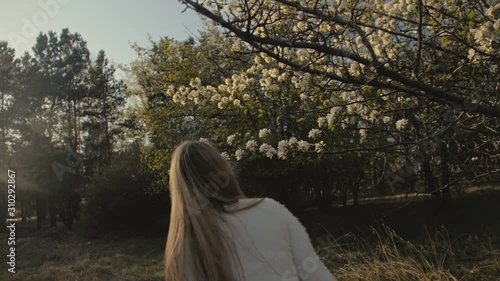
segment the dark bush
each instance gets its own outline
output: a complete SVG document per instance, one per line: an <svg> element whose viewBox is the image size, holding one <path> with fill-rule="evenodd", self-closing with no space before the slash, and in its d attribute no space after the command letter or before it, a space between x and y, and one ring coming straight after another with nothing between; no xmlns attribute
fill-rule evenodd
<svg viewBox="0 0 500 281"><path fill-rule="evenodd" d="M161 218L168 217L168 213L170 209L170 201L167 192L151 194L150 187L154 179L147 167L141 161L140 152L138 148L134 147L114 155L111 161L111 164L103 168L93 176L90 182L84 192L84 206L86 213L92 221L91 226L96 227L100 230L120 231L149 232L161 229L166 229L166 225L157 225Z"/></svg>

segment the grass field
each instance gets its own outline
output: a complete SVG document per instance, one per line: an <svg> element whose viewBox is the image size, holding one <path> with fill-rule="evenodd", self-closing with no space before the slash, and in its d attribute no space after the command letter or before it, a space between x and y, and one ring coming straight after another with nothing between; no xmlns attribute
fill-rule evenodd
<svg viewBox="0 0 500 281"><path fill-rule="evenodd" d="M319 255L340 280L359 281L427 280L432 281L452 280L475 281L500 281L500 191L495 191L479 192L454 200L449 208L439 209L431 200L418 200L410 204L385 202L337 208L330 214L307 213L301 219L307 226ZM71 233L66 232L61 224L59 228L36 231L34 220L17 224L17 274L7 273L5 264L0 276L0 280L31 280L36 281L55 280L59 281L122 280L141 281L162 279L162 263L165 238L163 233L146 236L139 235L126 238L94 233L90 235L78 227Z"/></svg>

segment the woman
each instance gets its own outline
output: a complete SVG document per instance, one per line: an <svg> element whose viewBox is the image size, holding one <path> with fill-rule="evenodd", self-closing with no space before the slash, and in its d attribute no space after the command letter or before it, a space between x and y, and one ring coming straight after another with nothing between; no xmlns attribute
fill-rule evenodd
<svg viewBox="0 0 500 281"><path fill-rule="evenodd" d="M167 281L191 281L195 280L212 281L270 281L274 280L287 281L311 280L332 281L337 280L317 257L304 227L283 205L269 198L253 199L245 197L229 164L214 147L204 142L188 141L178 146L172 156L170 174L170 187L172 206L169 230L165 253L165 277Z"/></svg>

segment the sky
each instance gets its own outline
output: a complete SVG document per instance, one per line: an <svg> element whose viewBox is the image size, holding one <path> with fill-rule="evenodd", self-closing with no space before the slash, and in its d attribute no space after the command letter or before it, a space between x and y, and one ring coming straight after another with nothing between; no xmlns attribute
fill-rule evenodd
<svg viewBox="0 0 500 281"><path fill-rule="evenodd" d="M130 44L135 42L142 46L149 46L149 35L155 41L165 36L179 40L186 39L190 36L195 36L203 26L201 19L196 13L189 9L185 11L185 7L177 0L36 0L0 0L0 40L8 42L10 46L16 48L16 54L20 55L33 47L39 32L55 31L59 34L63 28L69 28L70 32L76 32L81 34L92 54L96 55L100 49L104 50L112 63L117 64L128 64L136 58L135 52L131 49Z"/></svg>

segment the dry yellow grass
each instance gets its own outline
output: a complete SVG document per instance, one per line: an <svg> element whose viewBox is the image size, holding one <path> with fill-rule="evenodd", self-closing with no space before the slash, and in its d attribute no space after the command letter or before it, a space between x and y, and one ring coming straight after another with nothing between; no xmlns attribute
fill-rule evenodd
<svg viewBox="0 0 500 281"><path fill-rule="evenodd" d="M476 281L500 281L500 252L490 241L480 240L475 237L462 237L453 241L444 228L432 234L428 234L424 241L413 243L402 238L389 228L382 226L380 230L373 229L374 239L364 239L351 235L347 235L328 244L324 243L318 247L319 254L330 269L334 271L339 280L346 281Z"/></svg>
<svg viewBox="0 0 500 281"><path fill-rule="evenodd" d="M412 243L403 239L392 230L383 226L379 230L373 230L373 237L365 238L349 234L336 240L332 239L314 240L323 242L317 246L318 253L340 281L493 281L500 280L500 252L490 241L467 237L452 241L444 228L433 234L428 234L424 241ZM107 280L145 281L162 280L162 263L164 239L137 237L117 240L105 239L87 240L75 235L68 235L55 229L29 238L20 239L18 272L14 275L4 272L0 273L0 280L65 281L88 281Z"/></svg>
<svg viewBox="0 0 500 281"><path fill-rule="evenodd" d="M0 273L0 280L25 281L78 281L123 280L132 281L161 280L162 273L163 244L165 239L154 239L139 237L115 240L104 239L94 240L84 239L75 235L66 235L57 230L49 230L43 234L27 238L18 239L18 257L17 272L12 274L5 271Z"/></svg>

